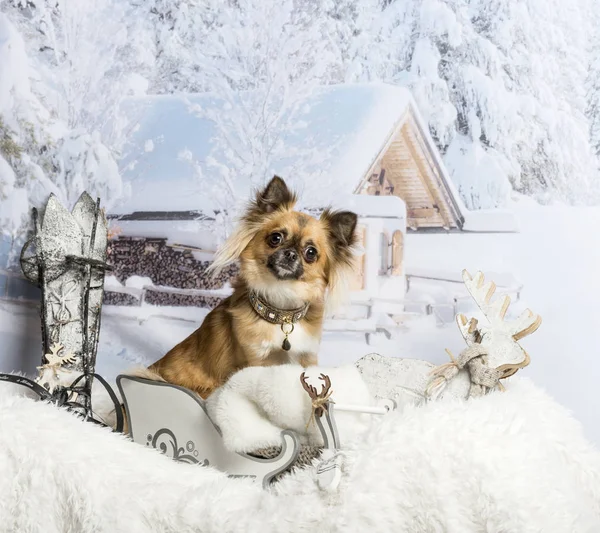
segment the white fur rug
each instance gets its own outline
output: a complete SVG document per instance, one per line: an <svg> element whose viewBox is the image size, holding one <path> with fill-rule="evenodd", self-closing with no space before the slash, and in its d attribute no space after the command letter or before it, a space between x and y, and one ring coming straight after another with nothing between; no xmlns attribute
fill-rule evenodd
<svg viewBox="0 0 600 533"><path fill-rule="evenodd" d="M357 442L347 453L347 465L339 492L330 496L319 492L310 469L290 475L268 492L246 480L232 479L210 469L174 462L105 429L81 421L57 408L0 392L0 531L21 532L220 532L397 532L596 533L600 531L600 454L584 439L579 425L559 406L527 381L510 382L509 391L466 402L455 401L411 407L387 417L363 442Z"/></svg>

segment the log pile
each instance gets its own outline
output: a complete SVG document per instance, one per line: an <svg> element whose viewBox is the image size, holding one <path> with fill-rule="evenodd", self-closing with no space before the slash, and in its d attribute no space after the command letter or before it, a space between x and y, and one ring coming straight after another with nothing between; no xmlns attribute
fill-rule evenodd
<svg viewBox="0 0 600 533"><path fill-rule="evenodd" d="M226 282L230 282L237 274L237 266L233 265L214 278L206 274L210 261L197 259L192 250L168 245L166 239L118 236L120 238L109 241L108 250L109 261L113 268L112 274L122 283L132 276L149 277L154 285L185 289L194 289L213 290L222 288ZM216 297L175 294L148 290L145 296L145 303L162 306L180 306L213 307L222 299ZM139 305L139 299L130 295L106 291L104 301L107 305Z"/></svg>

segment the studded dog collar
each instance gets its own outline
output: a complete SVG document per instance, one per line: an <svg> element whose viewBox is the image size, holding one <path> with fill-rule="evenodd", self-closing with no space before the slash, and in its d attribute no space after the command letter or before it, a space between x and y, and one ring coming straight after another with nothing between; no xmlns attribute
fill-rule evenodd
<svg viewBox="0 0 600 533"><path fill-rule="evenodd" d="M281 329L285 336L282 346L283 350L288 351L292 348L288 338L294 329L294 325L305 317L311 304L307 303L301 307L289 310L277 308L269 304L264 300L254 291L249 291L249 300L255 312L263 319L271 323L280 325Z"/></svg>

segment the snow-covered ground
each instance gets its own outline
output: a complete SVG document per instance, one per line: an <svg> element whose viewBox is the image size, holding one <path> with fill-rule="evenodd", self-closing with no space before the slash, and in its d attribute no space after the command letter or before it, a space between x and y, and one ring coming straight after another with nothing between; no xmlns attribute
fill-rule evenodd
<svg viewBox="0 0 600 533"><path fill-rule="evenodd" d="M510 310L517 313L526 305L543 317L543 324L535 334L521 341L531 355L532 364L521 372L549 391L558 401L573 411L583 423L590 438L600 444L600 428L597 423L597 415L600 410L600 398L596 393L600 370L596 333L600 323L600 249L596 232L600 225L600 208L539 207L526 205L515 209L522 229L520 234L452 234L408 235L406 245L407 268L442 270L459 275L461 270L511 273L524 283L521 301ZM199 309L180 309L178 319L165 317L165 308L114 308L105 308L97 367L100 373L111 379L131 365L151 363L195 329L207 312ZM437 326L433 315L411 321L410 330L390 340L382 340L370 347L361 333L325 333L320 356L324 365L350 363L373 350L391 356L421 358L437 363L446 362L445 347L457 354L464 345L456 325ZM9 370L17 365L32 371L39 360L39 320L33 308L23 305L0 302L0 331L4 340L0 350L0 370ZM20 362L14 357L25 353L27 358Z"/></svg>

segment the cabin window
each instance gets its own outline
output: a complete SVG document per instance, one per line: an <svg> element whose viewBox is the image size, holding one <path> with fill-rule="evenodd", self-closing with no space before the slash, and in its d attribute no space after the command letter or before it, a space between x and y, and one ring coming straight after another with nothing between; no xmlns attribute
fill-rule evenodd
<svg viewBox="0 0 600 533"><path fill-rule="evenodd" d="M356 291L363 290L365 285L364 275L365 267L365 253L359 257L356 258L355 268L353 270L350 282L350 290ZM359 225L356 232L357 236L357 244L364 248L366 245L366 227Z"/></svg>
<svg viewBox="0 0 600 533"><path fill-rule="evenodd" d="M391 273L395 276L401 276L403 271L403 245L404 235L401 230L397 230L393 233L392 240L392 253L391 251L392 258Z"/></svg>
<svg viewBox="0 0 600 533"><path fill-rule="evenodd" d="M390 252L390 247L389 236L387 232L382 232L380 238L380 275L387 275L389 272L390 264L390 260L389 256Z"/></svg>
<svg viewBox="0 0 600 533"><path fill-rule="evenodd" d="M386 177L386 172L385 168L380 168L371 174L364 189L368 195L381 196L393 194L394 187Z"/></svg>

